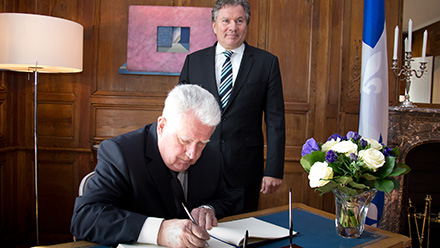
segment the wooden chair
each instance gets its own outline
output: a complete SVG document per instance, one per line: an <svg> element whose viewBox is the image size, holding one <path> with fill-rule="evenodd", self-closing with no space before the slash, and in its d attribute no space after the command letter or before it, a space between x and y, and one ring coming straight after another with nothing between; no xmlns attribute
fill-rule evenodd
<svg viewBox="0 0 440 248"><path fill-rule="evenodd" d="M95 173L94 171L91 172L87 174L87 175L83 177L79 186L78 195L81 196L82 196L84 192L88 181Z"/></svg>

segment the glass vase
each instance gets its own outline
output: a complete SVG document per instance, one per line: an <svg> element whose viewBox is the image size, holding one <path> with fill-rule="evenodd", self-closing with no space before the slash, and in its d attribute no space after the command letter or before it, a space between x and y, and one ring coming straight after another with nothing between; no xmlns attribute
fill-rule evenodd
<svg viewBox="0 0 440 248"><path fill-rule="evenodd" d="M336 212L336 216L335 220L336 230L337 234L342 237L351 239L360 237L364 230L366 217L368 210L370 204L377 192L377 190L373 189L366 191L354 196L350 196L337 189L334 189L333 192L335 194Z"/></svg>

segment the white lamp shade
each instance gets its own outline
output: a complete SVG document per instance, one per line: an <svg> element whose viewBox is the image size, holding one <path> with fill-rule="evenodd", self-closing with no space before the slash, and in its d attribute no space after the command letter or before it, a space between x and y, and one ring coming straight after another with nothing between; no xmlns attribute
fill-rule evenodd
<svg viewBox="0 0 440 248"><path fill-rule="evenodd" d="M48 16L31 14L11 13L0 13L0 69L24 72L35 71L35 69L41 73L66 73L81 72L83 67L83 26L75 22L59 18Z"/></svg>

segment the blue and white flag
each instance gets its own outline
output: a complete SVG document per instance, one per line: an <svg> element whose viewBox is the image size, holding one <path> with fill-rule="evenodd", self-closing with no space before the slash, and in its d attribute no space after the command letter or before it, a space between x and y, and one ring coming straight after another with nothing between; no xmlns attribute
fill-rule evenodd
<svg viewBox="0 0 440 248"><path fill-rule="evenodd" d="M362 59L360 95L359 132L363 137L375 139L384 144L387 144L388 126L388 108L389 104L388 81L388 69L386 31L385 12L385 4L384 0L364 0L363 38L362 49ZM377 226L381 217L384 203L384 193L379 191L369 209L366 222L369 225Z"/></svg>

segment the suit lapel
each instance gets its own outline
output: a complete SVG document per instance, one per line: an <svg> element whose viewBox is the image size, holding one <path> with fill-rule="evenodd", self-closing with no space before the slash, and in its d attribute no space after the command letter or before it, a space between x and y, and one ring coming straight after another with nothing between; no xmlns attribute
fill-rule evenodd
<svg viewBox="0 0 440 248"><path fill-rule="evenodd" d="M174 202L174 198L169 176L168 169L164 163L160 155L157 145L157 136L156 132L157 128L157 123L154 123L150 128L148 134L145 156L147 157L147 161L151 161L146 165L147 170L154 182L160 195L161 199L166 207L169 216L174 216L178 213Z"/></svg>
<svg viewBox="0 0 440 248"><path fill-rule="evenodd" d="M209 48L211 49L207 49L205 54L207 63L205 64L207 65L205 73L206 82L204 86L206 87L203 87L213 94L215 98L219 101L219 94L217 85L216 81L215 62L215 58L216 44L213 46Z"/></svg>

